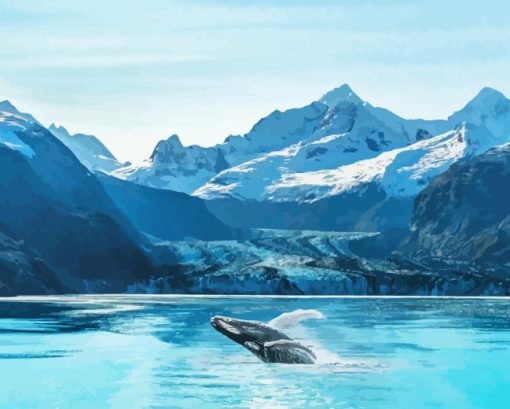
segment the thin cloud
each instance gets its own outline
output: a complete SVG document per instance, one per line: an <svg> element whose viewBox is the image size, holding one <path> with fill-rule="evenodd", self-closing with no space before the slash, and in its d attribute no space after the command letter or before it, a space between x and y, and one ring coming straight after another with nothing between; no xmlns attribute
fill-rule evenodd
<svg viewBox="0 0 510 409"><path fill-rule="evenodd" d="M17 69L38 68L101 68L114 67L162 65L173 64L180 64L184 63L213 61L216 59L210 56L190 54L191 55L179 55L173 54L169 55L159 54L132 54L128 55L92 55L66 56L54 58L44 57L16 59L4 59L0 60L0 67Z"/></svg>

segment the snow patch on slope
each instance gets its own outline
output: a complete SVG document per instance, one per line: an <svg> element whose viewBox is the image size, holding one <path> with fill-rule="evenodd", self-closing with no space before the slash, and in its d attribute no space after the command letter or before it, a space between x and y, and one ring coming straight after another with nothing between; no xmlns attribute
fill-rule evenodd
<svg viewBox="0 0 510 409"><path fill-rule="evenodd" d="M11 149L18 151L28 158L34 157L35 153L30 146L25 143L18 137L17 133L26 130L30 125L27 120L19 116L0 111L0 144L6 146Z"/></svg>
<svg viewBox="0 0 510 409"><path fill-rule="evenodd" d="M453 163L461 159L484 151L494 144L494 137L483 127L476 127L463 124L457 129L435 137L421 141L409 146L382 153L377 157L356 162L336 169L288 174L268 187L266 198L273 201L297 201L312 202L343 193L373 182L378 182L388 194L394 197L408 197L416 195L428 184L431 179L443 172Z"/></svg>
<svg viewBox="0 0 510 409"><path fill-rule="evenodd" d="M302 145L298 144L278 151L272 152L228 169L220 173L194 192L193 195L208 199L212 199L228 197L251 198L255 199L264 194L267 185L275 179L279 178L281 173L286 171L288 163L296 154Z"/></svg>

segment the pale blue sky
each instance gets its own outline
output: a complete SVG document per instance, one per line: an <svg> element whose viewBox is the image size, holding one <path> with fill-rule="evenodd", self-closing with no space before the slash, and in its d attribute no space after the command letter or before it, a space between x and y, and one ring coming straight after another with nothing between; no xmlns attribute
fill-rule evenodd
<svg viewBox="0 0 510 409"><path fill-rule="evenodd" d="M336 86L347 83L364 99L407 117L445 117L461 107L485 85L494 87L510 96L510 6L506 1L384 0L375 1L233 0L150 0L140 1L0 0L0 99L9 99L21 109L32 113L45 124L55 121L73 131L97 134L121 160L140 160L148 156L158 140L177 132L185 144L211 145L222 140L230 133L245 133L261 117L274 110L304 105Z"/></svg>

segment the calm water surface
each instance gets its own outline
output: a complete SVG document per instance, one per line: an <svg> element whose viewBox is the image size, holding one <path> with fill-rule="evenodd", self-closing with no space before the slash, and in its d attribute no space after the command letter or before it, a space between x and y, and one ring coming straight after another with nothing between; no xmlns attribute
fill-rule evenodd
<svg viewBox="0 0 510 409"><path fill-rule="evenodd" d="M393 299L359 298L207 298L160 296L80 296L76 297L45 297L2 300L0 304L0 408L316 408L450 408L510 408L510 299ZM318 365L291 365L263 364L242 347L229 341L210 326L209 321L213 314L268 321L281 313L302 308L319 310L327 319L302 322L287 333L314 347L319 357Z"/></svg>

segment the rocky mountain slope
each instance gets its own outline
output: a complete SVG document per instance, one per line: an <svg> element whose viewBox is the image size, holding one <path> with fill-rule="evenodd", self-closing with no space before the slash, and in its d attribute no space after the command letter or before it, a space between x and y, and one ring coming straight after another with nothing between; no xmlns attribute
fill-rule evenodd
<svg viewBox="0 0 510 409"><path fill-rule="evenodd" d="M43 260L34 256L29 249L25 247L23 240L15 240L8 236L5 232L7 230L4 226L0 226L0 296L11 296L19 294L46 294L65 293L71 291L62 285L57 275L45 264Z"/></svg>
<svg viewBox="0 0 510 409"><path fill-rule="evenodd" d="M207 208L203 200L178 192L156 189L121 180L104 174L98 174L97 177L119 210L123 212L138 231L146 235L163 240L190 240L194 239L213 240L232 239L241 233L219 221Z"/></svg>
<svg viewBox="0 0 510 409"><path fill-rule="evenodd" d="M23 243L28 259L19 259L20 269L32 267L31 273L35 278L33 282L44 279L39 276L53 270L58 277L59 285L73 291L124 291L127 283L137 278L145 277L152 272L152 264L137 243L137 233L122 214L117 209L98 181L59 140L44 128L21 117L0 111L0 189L3 193L0 197L0 227L3 233L14 241ZM48 266L39 272L31 261L32 257L40 259L40 265ZM9 287L9 272L2 271L1 281Z"/></svg>
<svg viewBox="0 0 510 409"><path fill-rule="evenodd" d="M445 173L436 179L418 195L415 202L411 225L414 235L405 249L411 249L416 253L463 260L487 260L496 261L510 265L510 190L510 144L504 144L468 161L451 166Z"/></svg>

